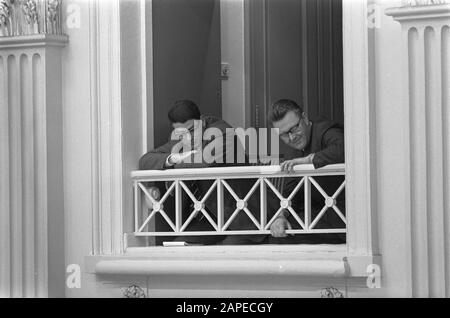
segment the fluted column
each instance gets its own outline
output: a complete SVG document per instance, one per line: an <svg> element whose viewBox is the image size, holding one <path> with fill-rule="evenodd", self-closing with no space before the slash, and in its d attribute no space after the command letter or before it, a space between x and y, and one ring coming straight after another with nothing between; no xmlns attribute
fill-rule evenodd
<svg viewBox="0 0 450 318"><path fill-rule="evenodd" d="M0 297L40 297L64 295L64 217L63 194L62 111L61 84L61 50L67 41L67 37L60 35L42 35L0 38Z"/></svg>
<svg viewBox="0 0 450 318"><path fill-rule="evenodd" d="M450 140L449 79L450 4L410 6L388 9L386 13L402 24L403 75L403 102L402 108L409 138L409 145L404 149L410 153L409 179L410 183L410 224L404 224L411 229L410 248L412 271L411 283L413 296L422 297L450 297Z"/></svg>

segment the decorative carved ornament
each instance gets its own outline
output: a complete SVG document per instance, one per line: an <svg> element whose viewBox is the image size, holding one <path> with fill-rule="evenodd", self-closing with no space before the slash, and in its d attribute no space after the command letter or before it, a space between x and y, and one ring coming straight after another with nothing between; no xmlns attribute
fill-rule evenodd
<svg viewBox="0 0 450 318"><path fill-rule="evenodd" d="M61 10L62 0L0 0L0 37L5 36L14 36L40 34L62 34L62 15Z"/></svg>
<svg viewBox="0 0 450 318"><path fill-rule="evenodd" d="M344 294L341 291L334 287L327 287L321 290L321 298L344 298Z"/></svg>
<svg viewBox="0 0 450 318"><path fill-rule="evenodd" d="M131 285L125 290L123 294L124 298L146 298L146 295L144 290L140 287L136 285Z"/></svg>
<svg viewBox="0 0 450 318"><path fill-rule="evenodd" d="M450 0L403 0L402 5L404 7L424 6L435 5L445 4L449 4L450 2Z"/></svg>

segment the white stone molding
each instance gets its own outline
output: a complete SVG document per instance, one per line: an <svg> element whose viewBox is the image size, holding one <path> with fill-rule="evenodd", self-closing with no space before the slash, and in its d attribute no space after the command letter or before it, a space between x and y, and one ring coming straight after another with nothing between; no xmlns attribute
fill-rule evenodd
<svg viewBox="0 0 450 318"><path fill-rule="evenodd" d="M206 260L201 262L194 260L185 260L181 262L178 260L154 260L146 259L142 260L137 259L124 261L120 260L99 261L95 267L96 274L119 275L176 275L182 273L186 275L208 276L221 275L270 276L268 275L284 276L335 277L345 277L347 273L344 260L266 260L262 262L258 260Z"/></svg>
<svg viewBox="0 0 450 318"><path fill-rule="evenodd" d="M90 2L91 13L90 17L91 37L91 75L92 81L91 88L92 92L91 97L93 142L92 153L93 175L93 232L94 236L93 249L94 254L107 254L119 253L122 249L121 233L122 229L122 135L121 113L122 115L121 90L120 35L119 0L100 2L96 0Z"/></svg>
<svg viewBox="0 0 450 318"><path fill-rule="evenodd" d="M395 8L388 9L385 13L401 23L402 29L401 43L402 45L403 101L401 105L405 120L405 134L408 138L405 149L409 154L408 194L409 210L408 223L404 225L410 228L408 240L411 265L410 279L413 297L450 297L450 291L450 160L450 121L449 102L450 68L449 64L450 20L450 4L440 4L427 6Z"/></svg>
<svg viewBox="0 0 450 318"><path fill-rule="evenodd" d="M89 2L90 10L91 95L92 161L92 175L93 201L92 209L93 223L93 255L102 255L121 254L124 249L124 233L130 225L133 208L132 203L131 181L129 177L129 172L136 169L138 160L148 146L152 146L152 134L145 135L144 131L153 124L147 120L154 117L147 112L152 110L153 90L147 88L147 81L151 79L146 66L151 60L151 56L147 58L144 53L149 52L142 43L148 31L148 22L142 14L142 10L152 13L148 2L110 0L112 1L93 0ZM126 213L130 214L129 218L123 218Z"/></svg>
<svg viewBox="0 0 450 318"><path fill-rule="evenodd" d="M371 140L374 122L374 117L369 106L369 70L368 47L367 8L366 1L343 0L343 42L344 70L344 97L346 164L346 181L347 241L349 255L371 255L377 252L376 245L376 225L373 205L375 200L373 191L372 178L374 171L371 160L374 144Z"/></svg>
<svg viewBox="0 0 450 318"><path fill-rule="evenodd" d="M62 127L61 50L69 40L63 35L40 35L0 38L0 196L0 297L32 297L63 296L65 275L64 224Z"/></svg>

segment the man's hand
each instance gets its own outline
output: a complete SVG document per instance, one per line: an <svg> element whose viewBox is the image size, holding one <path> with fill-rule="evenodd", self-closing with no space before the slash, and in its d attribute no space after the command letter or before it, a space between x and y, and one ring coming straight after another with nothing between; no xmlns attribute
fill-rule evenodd
<svg viewBox="0 0 450 318"><path fill-rule="evenodd" d="M177 140L184 141L190 143L191 139L191 135L189 130L188 129L183 127L181 127L174 129L172 132L171 139L173 140Z"/></svg>
<svg viewBox="0 0 450 318"><path fill-rule="evenodd" d="M272 223L270 228L271 234L274 237L285 237L287 236L286 231L286 229L290 230L293 228L292 227L288 220L283 216L282 216L280 217L279 217Z"/></svg>
<svg viewBox="0 0 450 318"><path fill-rule="evenodd" d="M183 162L184 160L197 152L197 150L193 150L188 152L182 153L174 153L169 156L166 163L167 163L168 166L172 166Z"/></svg>
<svg viewBox="0 0 450 318"><path fill-rule="evenodd" d="M314 154L311 154L306 157L291 159L293 160L287 160L281 163L281 171L288 172L293 172L296 165L307 164L312 164L312 161L314 157Z"/></svg>

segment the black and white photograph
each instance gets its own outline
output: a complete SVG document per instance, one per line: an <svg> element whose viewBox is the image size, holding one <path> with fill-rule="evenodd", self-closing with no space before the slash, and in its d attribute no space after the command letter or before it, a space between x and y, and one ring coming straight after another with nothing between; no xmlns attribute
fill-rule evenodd
<svg viewBox="0 0 450 318"><path fill-rule="evenodd" d="M166 314L281 313L282 299L319 298L450 298L450 0L0 0L0 298L121 298L170 299L163 309Z"/></svg>

